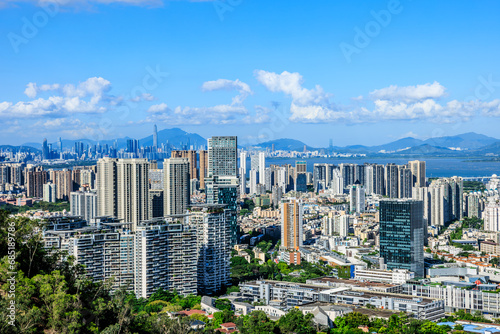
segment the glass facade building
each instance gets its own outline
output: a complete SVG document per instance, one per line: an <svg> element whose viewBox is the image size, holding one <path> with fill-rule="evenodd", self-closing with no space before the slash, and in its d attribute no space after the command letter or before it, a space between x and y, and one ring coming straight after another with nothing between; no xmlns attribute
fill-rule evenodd
<svg viewBox="0 0 500 334"><path fill-rule="evenodd" d="M414 272L417 277L424 277L424 261L423 252L425 229L423 215L423 202L411 199L404 199L392 200L380 200L380 254L389 270L396 269L407 269Z"/></svg>

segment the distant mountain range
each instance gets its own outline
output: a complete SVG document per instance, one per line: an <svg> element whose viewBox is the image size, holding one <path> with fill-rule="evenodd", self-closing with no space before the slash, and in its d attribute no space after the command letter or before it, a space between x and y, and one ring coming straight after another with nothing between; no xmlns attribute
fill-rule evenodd
<svg viewBox="0 0 500 334"><path fill-rule="evenodd" d="M198 147L207 143L206 139L195 133L189 133L177 128L173 128L171 129L166 129L158 131L158 144L167 143L179 148L185 146L189 148L190 145ZM84 139L70 140L62 139L63 148L69 148L74 147L75 142L82 142L86 145L94 145L98 143L101 145L107 145L111 146L116 143L117 149L125 148L129 139L136 139L129 137L120 138L109 140L98 141L82 138ZM153 146L153 135L151 135L141 139L139 139L139 146ZM32 142L23 144L22 146L29 146L38 149L42 149L42 143L36 143ZM51 143L54 148L58 148L59 143L56 142Z"/></svg>
<svg viewBox="0 0 500 334"><path fill-rule="evenodd" d="M374 156L386 156L390 155L405 156L473 156L500 155L500 140L480 134L471 132L458 135L439 137L422 140L410 137L404 138L382 145L371 146L353 145L343 147L335 146L327 148L315 147L310 146L299 140L286 138L264 142L247 148L262 149L270 149L302 152L305 146L308 151L318 150L327 153L340 153L363 154ZM189 133L178 128L158 130L158 143L168 143L174 147L179 148L192 146L196 148L206 145L206 139L195 133ZM41 149L42 143L27 143L20 146L13 146L5 145L0 148L18 151L22 146L24 151L28 148L35 151ZM126 148L128 137L110 140L99 141L100 145L115 145L119 148ZM95 140L87 139L63 140L63 148L73 147L75 142L80 141L90 145L98 144ZM139 146L151 146L153 142L153 134L139 140ZM59 143L52 143L53 147L57 148Z"/></svg>
<svg viewBox="0 0 500 334"><path fill-rule="evenodd" d="M253 147L258 148L270 148L274 145L275 150L290 150L303 151L305 145L308 150L322 150L328 152L375 155L424 155L457 156L481 155L492 154L500 154L500 140L480 134L471 132L453 136L437 137L424 140L408 137L404 138L382 145L373 146L353 145L343 147L335 146L328 148L316 148L308 146L302 141L291 139L279 139L258 144Z"/></svg>

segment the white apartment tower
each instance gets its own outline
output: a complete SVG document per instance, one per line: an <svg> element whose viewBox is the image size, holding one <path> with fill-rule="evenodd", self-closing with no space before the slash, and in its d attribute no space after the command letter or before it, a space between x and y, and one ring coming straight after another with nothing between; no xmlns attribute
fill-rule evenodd
<svg viewBox="0 0 500 334"><path fill-rule="evenodd" d="M168 159L165 159L163 166L164 174L164 215L184 214L185 213L190 202L190 193L189 162L187 158L172 158Z"/></svg>

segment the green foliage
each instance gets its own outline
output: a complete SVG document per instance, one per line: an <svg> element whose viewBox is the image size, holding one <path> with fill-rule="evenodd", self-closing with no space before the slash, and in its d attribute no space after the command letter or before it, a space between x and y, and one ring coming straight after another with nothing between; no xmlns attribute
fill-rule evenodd
<svg viewBox="0 0 500 334"><path fill-rule="evenodd" d="M483 182L479 181L463 181L463 188L464 192L480 191L484 191L486 188Z"/></svg>
<svg viewBox="0 0 500 334"><path fill-rule="evenodd" d="M348 266L339 266L337 267L338 273L339 278L348 279L352 278L350 276L351 272L351 268L348 264Z"/></svg>
<svg viewBox="0 0 500 334"><path fill-rule="evenodd" d="M304 315L300 310L296 309L292 309L278 320L277 324L281 333L286 334L293 334L291 333L300 334L315 334L316 330L314 329L312 319L315 315L311 314Z"/></svg>
<svg viewBox="0 0 500 334"><path fill-rule="evenodd" d="M30 210L40 210L52 212L63 211L63 210L70 211L70 202L62 202L62 201L54 203L48 202L39 201L34 203L31 207L27 206L19 206L7 204L1 208L7 211L12 214L24 213Z"/></svg>

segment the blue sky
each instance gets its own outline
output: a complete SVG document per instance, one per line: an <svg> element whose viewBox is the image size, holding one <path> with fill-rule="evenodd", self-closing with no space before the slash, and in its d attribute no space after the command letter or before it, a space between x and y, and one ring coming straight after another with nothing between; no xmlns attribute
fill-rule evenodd
<svg viewBox="0 0 500 334"><path fill-rule="evenodd" d="M278 138L295 138L314 146L327 146L330 139L337 145L361 144L376 145L407 136L426 138L474 131L498 138L500 110L500 22L497 17L500 3L492 1L295 1L218 0L214 1L66 0L6 0L0 8L0 144L15 144L43 140L89 138L143 137L150 134L155 123L159 129L176 127L208 137L214 135L238 135L241 143L255 143Z"/></svg>

